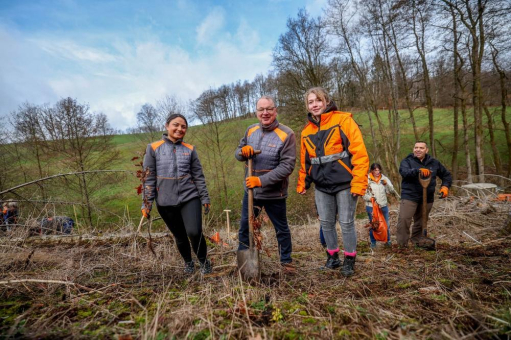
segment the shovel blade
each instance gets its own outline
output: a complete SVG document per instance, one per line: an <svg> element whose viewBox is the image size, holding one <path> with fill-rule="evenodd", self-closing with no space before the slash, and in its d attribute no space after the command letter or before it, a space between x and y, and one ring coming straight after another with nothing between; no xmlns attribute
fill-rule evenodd
<svg viewBox="0 0 511 340"><path fill-rule="evenodd" d="M246 249L237 251L237 261L238 269L241 275L242 279L248 282L259 282L260 280L259 250L254 248L255 249Z"/></svg>
<svg viewBox="0 0 511 340"><path fill-rule="evenodd" d="M419 239L419 240L416 244L417 247L427 250L436 250L436 241L432 238L424 236Z"/></svg>

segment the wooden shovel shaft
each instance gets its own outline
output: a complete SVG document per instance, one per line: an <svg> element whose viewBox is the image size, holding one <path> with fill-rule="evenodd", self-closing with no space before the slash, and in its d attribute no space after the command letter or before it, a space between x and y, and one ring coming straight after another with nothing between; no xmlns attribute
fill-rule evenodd
<svg viewBox="0 0 511 340"><path fill-rule="evenodd" d="M425 178L422 178L420 172L419 175L419 181L421 184L423 188L422 217L422 236L427 236L423 234L425 230L427 234L427 219L428 221L427 214L427 189L431 181L431 175Z"/></svg>
<svg viewBox="0 0 511 340"><path fill-rule="evenodd" d="M253 188L248 188L248 209L249 231L249 249L253 249L254 247L254 238L253 217L253 207L254 209L253 202L254 197L253 194ZM252 176L253 174L253 163L252 158L249 158L247 162L247 166L248 166L247 172L248 176ZM254 154L260 154L261 152L260 150L256 150L255 149Z"/></svg>
<svg viewBox="0 0 511 340"><path fill-rule="evenodd" d="M249 249L253 249L254 245L254 238L253 217L253 190L252 188L248 188L248 211L249 233ZM252 158L248 159L248 175L251 176L252 174Z"/></svg>

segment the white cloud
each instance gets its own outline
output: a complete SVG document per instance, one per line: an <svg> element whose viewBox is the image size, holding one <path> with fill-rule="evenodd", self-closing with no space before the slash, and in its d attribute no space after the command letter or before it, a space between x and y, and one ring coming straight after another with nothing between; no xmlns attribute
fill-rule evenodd
<svg viewBox="0 0 511 340"><path fill-rule="evenodd" d="M108 62L115 61L115 57L110 54L94 48L81 46L71 41L40 40L27 40L37 45L44 51L56 57L64 58L81 61L100 62Z"/></svg>
<svg viewBox="0 0 511 340"><path fill-rule="evenodd" d="M240 24L237 29L236 38L239 42L240 46L243 50L250 51L254 50L259 46L260 40L258 32L251 27L246 20L242 19Z"/></svg>
<svg viewBox="0 0 511 340"><path fill-rule="evenodd" d="M77 99L79 103L88 103L92 111L106 114L111 125L118 130L136 125L136 114L144 103L154 104L167 95L174 95L185 103L198 97L204 90L241 80L252 80L256 74L265 72L269 69L271 61L271 50L261 50L258 46L260 37L243 21L238 28L235 39L220 39L200 48L202 52L188 51L176 46L166 45L155 37L134 43L118 38L101 48L69 39L62 40L52 36L27 37L20 33L0 27L0 45L11 47L0 51L0 115L5 115L16 109L18 105L26 101L39 105L46 103L53 104L60 99L68 96ZM210 20L204 20L202 27L206 27ZM208 18L218 17L218 10L216 15L210 14ZM207 28L208 34L213 32Z"/></svg>
<svg viewBox="0 0 511 340"><path fill-rule="evenodd" d="M208 44L220 30L221 30L225 23L225 12L223 8L219 7L215 7L207 16L196 29L196 40L198 44Z"/></svg>

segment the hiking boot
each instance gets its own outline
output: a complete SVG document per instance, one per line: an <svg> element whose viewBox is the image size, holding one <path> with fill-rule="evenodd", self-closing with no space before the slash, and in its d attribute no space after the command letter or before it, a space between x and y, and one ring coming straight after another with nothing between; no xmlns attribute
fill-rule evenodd
<svg viewBox="0 0 511 340"><path fill-rule="evenodd" d="M355 257L351 256L346 256L344 260L344 262L340 271L343 276L348 277L353 275L354 273L354 271Z"/></svg>
<svg viewBox="0 0 511 340"><path fill-rule="evenodd" d="M184 273L187 274L193 274L195 269L193 260L188 262L185 262Z"/></svg>
<svg viewBox="0 0 511 340"><path fill-rule="evenodd" d="M371 242L370 245L370 249L375 250L377 246L376 242Z"/></svg>
<svg viewBox="0 0 511 340"><path fill-rule="evenodd" d="M327 250L327 260L323 268L324 269L335 269L340 267L341 265L342 264L340 259L339 258L339 252L337 252L332 255L331 256Z"/></svg>
<svg viewBox="0 0 511 340"><path fill-rule="evenodd" d="M211 263L207 258L204 263L200 263L200 269L202 274L208 274L212 273L212 267Z"/></svg>
<svg viewBox="0 0 511 340"><path fill-rule="evenodd" d="M284 273L289 274L296 274L296 267L290 262L286 263L281 263L281 266Z"/></svg>

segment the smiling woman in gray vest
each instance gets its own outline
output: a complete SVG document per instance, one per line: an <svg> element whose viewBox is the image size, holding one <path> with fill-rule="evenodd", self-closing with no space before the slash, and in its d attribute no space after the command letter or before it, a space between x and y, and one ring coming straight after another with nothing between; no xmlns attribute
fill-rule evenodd
<svg viewBox="0 0 511 340"><path fill-rule="evenodd" d="M144 184L144 203L142 207L142 214L148 219L154 199L159 213L169 229L175 237L177 247L185 262L185 273L190 274L194 272L194 262L192 258L190 244L199 261L202 274L212 273L211 263L207 258L207 250L206 241L202 232L201 203L204 207L204 214L210 213L210 201L201 164L194 146L182 142L187 130L188 124L184 116L180 114L171 114L166 121L165 127L167 131L161 140L148 145L143 163L144 169L149 171Z"/></svg>

